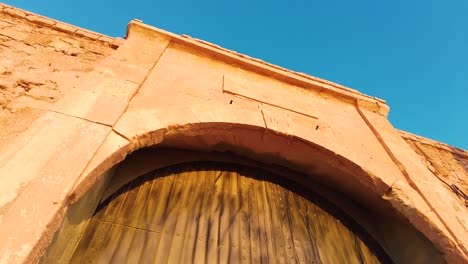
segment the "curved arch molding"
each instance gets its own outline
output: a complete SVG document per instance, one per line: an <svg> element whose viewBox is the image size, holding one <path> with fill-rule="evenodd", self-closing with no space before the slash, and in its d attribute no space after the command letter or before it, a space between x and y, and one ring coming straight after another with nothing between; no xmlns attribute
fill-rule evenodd
<svg viewBox="0 0 468 264"><path fill-rule="evenodd" d="M133 152L146 147L168 147L201 151L231 152L266 164L277 164L307 175L315 175L313 180L324 184L347 195L367 208L388 211L409 222L441 251L448 263L463 263L467 261L468 213L453 194L443 187L387 120L388 108L384 101L327 81L293 72L184 36L175 35L143 24L133 20L129 25L126 40L112 55L101 61L85 79L34 124L0 156L0 233L7 238L0 241L0 263L32 261L42 255L61 224L68 208L87 193L107 172Z"/></svg>

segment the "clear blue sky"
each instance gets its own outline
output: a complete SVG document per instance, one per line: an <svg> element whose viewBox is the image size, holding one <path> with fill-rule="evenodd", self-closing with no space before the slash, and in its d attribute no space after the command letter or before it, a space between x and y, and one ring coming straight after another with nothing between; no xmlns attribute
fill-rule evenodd
<svg viewBox="0 0 468 264"><path fill-rule="evenodd" d="M437 1L433 0L400 0L384 1L368 0L316 1L312 0L270 1L241 0L233 1L135 1L83 0L79 1L63 0L8 0L4 3L112 36L124 36L127 23L134 18L142 19L145 23L179 34L184 34L203 39L233 50L294 70L330 80L386 100L391 109L389 118L394 127L453 145L468 150L468 0Z"/></svg>

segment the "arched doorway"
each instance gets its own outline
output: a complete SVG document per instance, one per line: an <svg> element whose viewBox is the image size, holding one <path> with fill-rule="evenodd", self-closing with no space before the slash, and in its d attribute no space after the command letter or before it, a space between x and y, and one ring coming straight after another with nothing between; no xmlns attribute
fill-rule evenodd
<svg viewBox="0 0 468 264"><path fill-rule="evenodd" d="M146 174L131 181L101 203L89 222L69 262L71 263L172 263L390 263L389 259L371 238L336 207L320 197L303 191L300 186L270 172L257 168L234 164L207 162L192 162L162 168Z"/></svg>

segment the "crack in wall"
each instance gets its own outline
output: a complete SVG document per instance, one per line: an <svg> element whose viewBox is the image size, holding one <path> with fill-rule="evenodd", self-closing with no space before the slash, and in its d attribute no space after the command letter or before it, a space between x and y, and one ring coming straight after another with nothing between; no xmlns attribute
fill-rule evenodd
<svg viewBox="0 0 468 264"><path fill-rule="evenodd" d="M407 171L405 167L398 159L391 150L387 144L383 139L380 134L377 130L368 119L362 111L359 106L358 100L355 100L355 106L356 110L380 143L394 163L395 163L405 178L407 182L421 197L438 219L443 225L452 238L456 241L456 246L461 249L466 256L468 256L468 249L465 248L460 240L435 208L426 196L417 185L411 177Z"/></svg>

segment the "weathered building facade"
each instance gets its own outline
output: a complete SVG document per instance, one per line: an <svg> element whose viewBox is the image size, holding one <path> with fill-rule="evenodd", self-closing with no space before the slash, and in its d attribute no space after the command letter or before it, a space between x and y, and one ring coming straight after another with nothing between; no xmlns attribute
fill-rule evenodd
<svg viewBox="0 0 468 264"><path fill-rule="evenodd" d="M297 228L308 209L284 209L286 205L275 202L276 194L292 198L287 184L261 185L257 170L272 173L269 182L283 179L300 186L302 196L317 194L332 204L364 232L390 260L396 263L422 263L433 262L464 263L468 262L467 152L395 129L387 119L389 108L384 101L334 83L278 67L187 36L179 36L144 24L137 20L129 22L126 39L115 39L5 5L0 5L0 263L45 262L72 263L86 234L94 234L89 229L93 222L124 226L130 223L109 220L101 209L115 206L119 192L128 197L137 179L152 179L150 190L142 180L133 200L149 200L153 189L158 191L155 199L171 200L171 195L162 196L166 183L159 183L147 174L182 164L210 162L218 164L209 171L236 172L246 178L230 176L228 187L251 185L253 190L239 188L228 195L226 206L242 212L237 223L238 236L230 235L228 249L239 248L239 261L274 261L311 263L301 245L305 245ZM244 224L252 231L251 215L264 215L257 203L255 212L249 206L256 186L262 186L266 199L261 208L272 211L264 220L272 228L256 241L249 232L250 242L242 244ZM190 182L191 176L174 176L173 180L191 188L178 198L176 219L189 218L181 203L192 207L190 193L198 193L203 201L206 193L195 191L210 183L208 173L203 174L203 186ZM190 220L182 227L166 221L159 242L168 239L183 252L187 248L178 240L202 239L190 233ZM289 228L283 229L284 243L276 244L279 238L268 238L276 226L285 227L285 220L275 214L291 219ZM197 250L212 252L222 262L224 240L218 235L218 251L209 247ZM157 257L163 262L171 261L170 251L160 247ZM128 204L124 198L118 208L146 208L143 202ZM184 165L182 171L203 171L199 165ZM267 249L256 258L253 244ZM326 254L318 248L319 261L327 262ZM227 163L241 167L229 170L221 165ZM283 257L274 255L280 248L285 252ZM251 253L242 253L247 243ZM223 215L218 212L221 226Z"/></svg>

